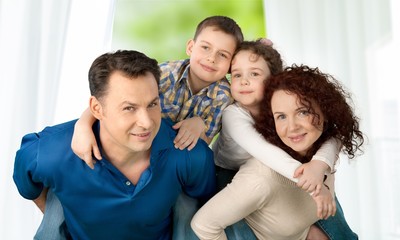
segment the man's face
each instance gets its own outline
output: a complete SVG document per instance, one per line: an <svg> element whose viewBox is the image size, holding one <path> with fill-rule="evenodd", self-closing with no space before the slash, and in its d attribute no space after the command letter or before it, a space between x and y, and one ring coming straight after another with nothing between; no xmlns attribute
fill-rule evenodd
<svg viewBox="0 0 400 240"><path fill-rule="evenodd" d="M118 154L122 156L129 156L133 154L149 151L153 141L160 127L161 121L161 111L159 102L158 87L157 83L154 77L151 73L132 79L117 71L111 74L107 93L99 100L97 107L99 109L97 118L100 120L100 138L104 151L112 151L113 155Z"/></svg>

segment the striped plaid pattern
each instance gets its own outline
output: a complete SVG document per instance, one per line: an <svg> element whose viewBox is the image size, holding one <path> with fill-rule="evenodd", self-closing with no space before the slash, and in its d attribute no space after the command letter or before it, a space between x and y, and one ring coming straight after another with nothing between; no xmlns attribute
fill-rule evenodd
<svg viewBox="0 0 400 240"><path fill-rule="evenodd" d="M189 59L186 60L170 61L160 64L161 71L160 88L159 92L163 119L164 118L169 118L174 122L178 122L182 120L196 116L200 117L204 120L206 127L206 136L212 138L221 130L221 118L223 109L233 102L233 99L230 92L230 82L225 78L218 81L201 90L198 94L193 95L190 89L188 81L189 67Z"/></svg>

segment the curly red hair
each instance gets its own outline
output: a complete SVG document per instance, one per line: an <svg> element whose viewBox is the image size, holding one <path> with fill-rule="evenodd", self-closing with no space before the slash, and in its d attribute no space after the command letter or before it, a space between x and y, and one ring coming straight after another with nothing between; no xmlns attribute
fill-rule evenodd
<svg viewBox="0 0 400 240"><path fill-rule="evenodd" d="M359 129L359 119L354 113L351 103L351 96L337 80L333 76L323 73L317 68L313 68L303 65L299 66L294 65L287 67L283 72L271 77L265 86L264 93L264 97L260 105L260 112L259 116L255 117L255 127L264 137L268 141L286 151L296 159L303 163L310 161L312 157L315 153L325 141L331 138L336 138L343 146L343 152L351 159L355 157L357 151L362 151L360 148L364 141L363 133ZM301 156L282 142L277 134L275 127L274 119L271 108L271 100L273 93L278 90L283 90L294 94L298 96L300 103L304 105L314 117L319 118L318 114L314 110L311 102L316 103L320 108L325 119L323 132L319 139L314 143L312 148L307 152L306 156Z"/></svg>

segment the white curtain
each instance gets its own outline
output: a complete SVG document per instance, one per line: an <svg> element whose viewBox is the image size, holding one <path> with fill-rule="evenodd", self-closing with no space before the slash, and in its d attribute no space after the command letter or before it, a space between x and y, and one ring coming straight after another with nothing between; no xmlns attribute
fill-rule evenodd
<svg viewBox="0 0 400 240"><path fill-rule="evenodd" d="M115 0L33 0L0 0L0 93L1 113L0 132L2 136L0 140L0 203L0 239L32 239L42 216L33 203L22 198L17 191L12 179L13 165L15 153L19 146L22 136L28 132L39 131L46 126L77 118L87 105L89 96L87 77L87 71L94 58L111 49L112 28Z"/></svg>
<svg viewBox="0 0 400 240"><path fill-rule="evenodd" d="M399 38L400 22L399 15L400 7L399 0L264 0L267 34L283 55L288 65L293 63L304 64L319 68L335 76L352 92L356 111L363 121L361 127L368 137L368 141L365 145L365 154L350 163L342 155L336 178L336 191L350 225L359 235L360 239L366 240L385 239L400 239L400 192L400 174L400 112L399 77L396 70L399 64L400 48Z"/></svg>

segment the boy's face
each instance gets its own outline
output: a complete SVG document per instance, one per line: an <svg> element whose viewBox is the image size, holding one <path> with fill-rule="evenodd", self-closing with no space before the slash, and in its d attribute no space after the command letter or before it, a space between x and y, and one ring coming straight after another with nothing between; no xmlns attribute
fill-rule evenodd
<svg viewBox="0 0 400 240"><path fill-rule="evenodd" d="M231 92L233 97L241 106L245 108L249 111L254 115L258 115L259 105L263 97L263 93L265 81L270 75L270 70L265 60L261 57L251 52L251 51L246 50L244 51L240 51L237 53L232 61L231 74Z"/></svg>
<svg viewBox="0 0 400 240"><path fill-rule="evenodd" d="M207 27L201 31L196 40L189 40L187 47L186 52L190 57L190 75L191 81L203 87L207 86L214 82L218 81L225 77L230 67L232 57L236 47L236 42L233 36L225 33L212 27Z"/></svg>
<svg viewBox="0 0 400 240"><path fill-rule="evenodd" d="M99 101L92 96L91 103L92 112L95 112L95 116L100 120L100 138L104 149L123 156L127 156L138 153L149 151L153 141L159 129L161 122L161 110L159 102L158 87L157 83L154 77L150 72L143 76L139 76L135 78L129 78L120 72L116 71L110 77L108 89L106 95Z"/></svg>

